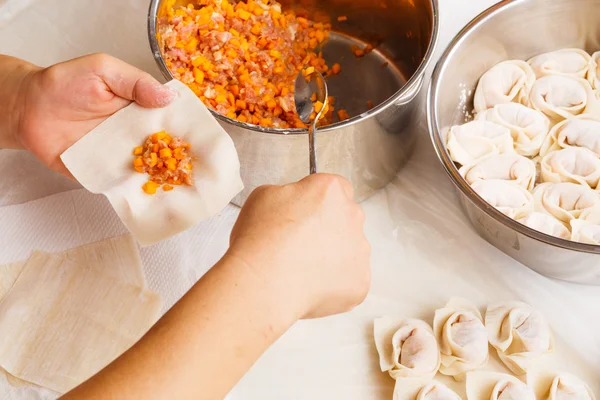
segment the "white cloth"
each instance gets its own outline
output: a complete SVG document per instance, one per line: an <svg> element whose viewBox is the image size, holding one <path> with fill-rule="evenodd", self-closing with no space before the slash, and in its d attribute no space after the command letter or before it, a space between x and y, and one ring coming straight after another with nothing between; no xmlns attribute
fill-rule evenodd
<svg viewBox="0 0 600 400"><path fill-rule="evenodd" d="M256 364L229 395L232 400L326 399L371 400L391 399L394 385L389 376L380 372L372 334L372 319L388 314L404 317L422 318L431 323L434 311L456 295L469 299L482 309L491 301L518 300L527 302L544 313L555 333L557 352L555 362L587 381L596 393L600 394L600 306L600 287L588 287L553 281L542 277L502 253L478 237L463 215L455 199L453 186L437 161L423 123L418 129L423 130L417 152L395 181L362 205L367 215L366 231L373 248L372 262L373 278L371 292L365 303L348 314L312 321L301 321L280 339ZM27 203L34 199L74 188L75 184L48 172L29 156L21 152L2 150L0 154L0 227L0 262L21 259L34 249L56 251L121 233L125 230L104 198L80 190ZM146 41L147 0L84 2L77 0L38 0L33 4L0 25L0 51L44 65L91 52L105 51L159 76ZM171 304L220 257L227 247L229 232L239 210L230 205L220 215L164 243L141 250L149 287L161 293L167 305ZM442 19L438 55L459 29L494 0L440 0L440 15ZM51 399L51 394L12 387L0 380L0 398L10 400ZM463 396L464 390L461 385L439 378ZM6 6L24 0L0 0L0 16ZM492 359L490 366L500 365Z"/></svg>

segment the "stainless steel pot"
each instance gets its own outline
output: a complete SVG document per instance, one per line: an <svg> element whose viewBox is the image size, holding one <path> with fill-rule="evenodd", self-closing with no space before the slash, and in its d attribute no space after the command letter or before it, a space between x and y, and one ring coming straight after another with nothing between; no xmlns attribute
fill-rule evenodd
<svg viewBox="0 0 600 400"><path fill-rule="evenodd" d="M473 92L481 75L498 62L509 59L527 59L541 53L562 48L581 48L590 51L600 51L600 0L517 0L500 2L477 17L460 32L444 53L434 71L428 97L428 121L431 137L438 156L457 189L459 199L466 214L479 234L496 247L543 275L573 282L600 285L600 246L577 243L549 236L529 228L503 215L477 195L459 174L446 149L442 134L443 129L465 121L465 105L467 111L472 109Z"/></svg>
<svg viewBox="0 0 600 400"><path fill-rule="evenodd" d="M343 72L329 80L328 85L331 94L336 97L336 109L345 108L353 118L321 128L317 133L318 171L343 175L353 184L358 202L364 200L391 181L412 152L416 131L412 127L415 122L417 104L415 100L421 89L426 68L433 54L438 31L437 0L330 0L324 1L304 0L300 1L281 1L284 10L292 7L311 18L332 23L334 32L323 51L329 63L340 62ZM266 129L233 120L219 114L213 113L234 141L241 161L241 173L246 189L232 201L241 206L254 188L264 184L283 184L299 180L309 173L307 130L303 129ZM163 0L152 0L149 11L148 26L150 44L155 58L166 79L173 79L164 61L156 36ZM377 50L358 60L349 48L354 44L364 45L373 42ZM337 22L337 16L347 16L347 21ZM372 101L375 107L369 109L367 101Z"/></svg>

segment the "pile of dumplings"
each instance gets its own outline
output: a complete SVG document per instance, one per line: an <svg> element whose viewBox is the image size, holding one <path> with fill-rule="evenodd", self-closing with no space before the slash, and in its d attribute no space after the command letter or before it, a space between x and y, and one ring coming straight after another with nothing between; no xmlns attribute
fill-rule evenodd
<svg viewBox="0 0 600 400"><path fill-rule="evenodd" d="M479 196L506 215L531 228L559 238L595 245L600 245L600 51L592 56L580 49L564 49L537 56L528 61L510 60L495 65L480 78L474 97L475 120L449 129L446 137L447 149L453 161L460 165L459 172Z"/></svg>
<svg viewBox="0 0 600 400"><path fill-rule="evenodd" d="M583 400L596 400L590 388L581 380L567 373L548 371L543 368L544 358L553 352L554 342L550 328L542 314L525 303L513 301L488 305L484 318L476 307L466 300L454 297L443 308L436 310L432 327L424 320L384 317L374 320L374 338L379 357L381 372L387 372L396 381L393 400L461 400L460 396L447 386L434 379L437 373L454 378L458 382L465 382L466 400L553 400L565 398ZM495 349L499 358L515 376L506 373L483 371L490 357L488 342Z"/></svg>

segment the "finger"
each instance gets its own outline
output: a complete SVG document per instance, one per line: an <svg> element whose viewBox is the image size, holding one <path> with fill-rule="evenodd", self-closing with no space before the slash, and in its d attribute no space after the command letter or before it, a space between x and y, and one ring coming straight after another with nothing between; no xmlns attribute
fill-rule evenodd
<svg viewBox="0 0 600 400"><path fill-rule="evenodd" d="M295 184L303 188L309 187L312 184L320 182L328 185L332 184L336 184L340 185L343 191L349 199L353 200L354 196L354 190L351 184L348 180L343 177L339 175L322 173L315 174L309 175L302 179Z"/></svg>
<svg viewBox="0 0 600 400"><path fill-rule="evenodd" d="M120 60L110 56L101 54L91 56L96 74L101 77L106 84L114 94L124 99L136 102L143 107L152 108L158 108L166 106L177 97L177 93L168 87L161 84L149 74Z"/></svg>

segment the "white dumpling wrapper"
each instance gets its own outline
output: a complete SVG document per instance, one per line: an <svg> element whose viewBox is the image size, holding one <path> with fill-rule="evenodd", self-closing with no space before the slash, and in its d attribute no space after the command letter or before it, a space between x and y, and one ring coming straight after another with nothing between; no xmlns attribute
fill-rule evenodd
<svg viewBox="0 0 600 400"><path fill-rule="evenodd" d="M592 151L600 158L600 117L589 114L583 114L577 117L563 121L553 127L543 144L539 154L543 157L551 152L570 147L579 147L586 148Z"/></svg>
<svg viewBox="0 0 600 400"><path fill-rule="evenodd" d="M485 325L488 332L489 342L497 351L499 358L515 375L523 375L544 355L553 351L553 337L548 324L542 314L525 303L513 301L492 304L488 306L485 317Z"/></svg>
<svg viewBox="0 0 600 400"><path fill-rule="evenodd" d="M552 75L558 75L579 78L586 78L590 67L591 58L589 54L583 50L579 49L572 49L563 49L542 54L532 58L528 62L532 68L537 78Z"/></svg>
<svg viewBox="0 0 600 400"><path fill-rule="evenodd" d="M459 172L471 186L475 182L481 180L504 180L509 181L528 190L533 190L535 184L537 172L535 163L531 160L515 153L503 153L485 158L469 166L463 166Z"/></svg>
<svg viewBox="0 0 600 400"><path fill-rule="evenodd" d="M534 207L534 200L532 194L522 187L508 181L502 180L481 180L474 182L471 186L474 191L488 203L510 218L517 219L523 218L533 211Z"/></svg>
<svg viewBox="0 0 600 400"><path fill-rule="evenodd" d="M565 76L553 75L540 78L536 81L531 91L529 101L529 105L535 109L543 113L556 123L568 118L572 118L587 112L594 113L598 113L598 99L596 95L588 81L582 78L573 78Z"/></svg>
<svg viewBox="0 0 600 400"><path fill-rule="evenodd" d="M423 379L415 379L411 380L405 379L403 380L397 380L394 389L393 400L461 400L460 396L455 392L443 384L434 380L425 382Z"/></svg>
<svg viewBox="0 0 600 400"><path fill-rule="evenodd" d="M567 182L576 183L593 189L597 188L600 181L600 160L595 153L586 148L578 147L569 147L561 150L548 153L542 160L540 164L541 168L541 181L546 182L554 183Z"/></svg>
<svg viewBox="0 0 600 400"><path fill-rule="evenodd" d="M521 60L507 60L496 65L486 72L480 79L477 86L474 98L474 109L477 113L493 107L499 104L504 104L512 102L526 103L530 91L536 79L535 74L529 64Z"/></svg>
<svg viewBox="0 0 600 400"><path fill-rule="evenodd" d="M514 152L514 143L509 129L494 123L485 121L472 121L463 125L457 126L453 126L448 133L447 138L447 148L452 160L462 165L466 165L471 164L481 159L493 155Z"/></svg>
<svg viewBox="0 0 600 400"><path fill-rule="evenodd" d="M439 345L441 357L440 373L453 377L457 380L464 380L464 373L480 368L486 364L489 357L487 332L481 314L478 309L469 302L460 298L452 298L445 307L435 311L433 327L435 335Z"/></svg>
<svg viewBox="0 0 600 400"><path fill-rule="evenodd" d="M600 90L600 50L592 55L590 63L591 63L588 74L588 80L593 88L596 90Z"/></svg>
<svg viewBox="0 0 600 400"><path fill-rule="evenodd" d="M571 238L571 232L564 224L553 216L549 214L541 212L533 212L526 217L516 220L520 223L530 228L548 235L568 240Z"/></svg>
<svg viewBox="0 0 600 400"><path fill-rule="evenodd" d="M571 240L577 242L595 245L600 245L600 206L596 206L585 210L581 214L578 219L574 219L570 221L572 235L571 236Z"/></svg>
<svg viewBox="0 0 600 400"><path fill-rule="evenodd" d="M515 377L510 375L501 373L484 371L476 371L467 373L466 390L467 400L536 400L534 390L526 384Z"/></svg>
<svg viewBox="0 0 600 400"><path fill-rule="evenodd" d="M584 211L600 204L600 198L596 192L585 186L572 183L560 183L556 184L550 183L542 183L535 188L533 194L535 205L535 211L548 213L564 223L569 224L572 219L579 218Z"/></svg>
<svg viewBox="0 0 600 400"><path fill-rule="evenodd" d="M534 391L538 400L596 400L595 395L587 384L577 377L568 373L543 370L534 370L527 373L527 383Z"/></svg>
<svg viewBox="0 0 600 400"><path fill-rule="evenodd" d="M550 129L550 120L541 112L530 108L518 103L497 104L494 108L482 112L476 115L476 120L484 120L501 125L509 129L513 138L515 151L520 155L532 157L537 156L543 143Z"/></svg>
<svg viewBox="0 0 600 400"><path fill-rule="evenodd" d="M374 338L380 361L380 368L382 372L388 372L393 379L411 379L415 378L429 380L435 376L440 366L440 355L437 343L431 327L425 321L414 319L397 319L387 316L374 320Z"/></svg>
<svg viewBox="0 0 600 400"><path fill-rule="evenodd" d="M232 140L196 95L183 83L173 80L165 84L180 94L170 105L160 109L146 109L134 103L116 113L86 135L63 153L61 159L76 179L90 192L104 194L108 199L122 221L140 244L150 245L181 232L201 221L218 213L243 189L240 173L240 163ZM135 172L132 166L134 148L143 144L149 135L163 130L190 143L192 155L198 159L194 161L194 186L177 186L173 191L167 192L159 189L155 195L148 195L142 189L142 185L148 181L148 175Z"/></svg>

